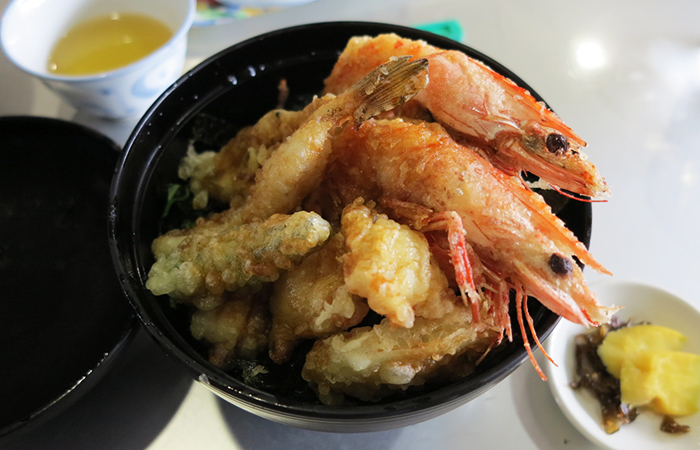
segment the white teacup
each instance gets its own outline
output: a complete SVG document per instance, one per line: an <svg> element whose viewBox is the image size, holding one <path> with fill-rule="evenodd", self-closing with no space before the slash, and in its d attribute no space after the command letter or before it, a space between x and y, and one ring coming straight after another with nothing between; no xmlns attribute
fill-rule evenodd
<svg viewBox="0 0 700 450"><path fill-rule="evenodd" d="M196 0L12 0L4 12L0 26L0 43L8 58L22 70L39 78L50 88L59 94L79 111L105 118L115 119L140 116L163 91L179 78L184 66L187 43L187 34L193 22L196 8ZM57 75L49 71L48 63L53 48L60 38L75 24L114 12L143 14L159 20L172 30L173 35L167 43L148 55L128 65L106 72L82 76Z"/></svg>

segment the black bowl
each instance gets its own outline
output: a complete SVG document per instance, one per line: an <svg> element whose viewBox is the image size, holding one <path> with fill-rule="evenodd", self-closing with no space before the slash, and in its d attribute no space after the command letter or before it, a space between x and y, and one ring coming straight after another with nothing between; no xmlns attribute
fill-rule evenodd
<svg viewBox="0 0 700 450"><path fill-rule="evenodd" d="M251 124L276 105L279 79L285 78L292 94L290 100L300 106L322 90L324 81L350 37L393 32L407 38L422 39L438 47L460 50L520 84L541 100L520 78L498 63L471 48L433 34L395 25L357 22L336 22L305 25L272 32L233 46L210 58L183 76L146 113L127 142L111 189L112 203L111 242L114 261L124 288L146 328L168 354L183 363L196 379L226 400L259 416L298 427L329 431L371 431L394 428L419 422L449 411L475 398L501 381L528 358L518 335L514 341L486 358L473 375L458 382L396 400L349 406L329 406L261 390L247 385L210 364L202 347L190 337L187 318L169 306L167 299L154 297L144 286L153 260L149 245L159 233L158 225L165 201L164 185L177 181L177 167L191 140L200 148L217 149L240 128ZM590 240L591 210L589 203L565 202L559 215L586 246ZM533 301L530 308L538 335L543 339L548 337L559 317Z"/></svg>
<svg viewBox="0 0 700 450"><path fill-rule="evenodd" d="M0 437L29 430L65 409L87 392L103 377L130 340L139 324L126 302L111 261L107 239L108 225L107 214L110 183L120 148L109 139L85 127L61 120L37 117L10 116L0 118L0 288L3 297L0 303L0 381Z"/></svg>

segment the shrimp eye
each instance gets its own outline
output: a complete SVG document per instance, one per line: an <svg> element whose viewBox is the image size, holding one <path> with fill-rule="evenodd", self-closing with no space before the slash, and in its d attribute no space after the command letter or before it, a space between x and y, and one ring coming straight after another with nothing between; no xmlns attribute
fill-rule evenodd
<svg viewBox="0 0 700 450"><path fill-rule="evenodd" d="M546 140L546 144L547 150L551 153L558 155L564 154L568 150L569 146L568 140L565 136L556 133L552 133L547 136Z"/></svg>
<svg viewBox="0 0 700 450"><path fill-rule="evenodd" d="M552 270L555 274L562 275L567 275L572 272L573 268L571 260L561 255L554 253L556 254L552 254L549 260L549 265Z"/></svg>

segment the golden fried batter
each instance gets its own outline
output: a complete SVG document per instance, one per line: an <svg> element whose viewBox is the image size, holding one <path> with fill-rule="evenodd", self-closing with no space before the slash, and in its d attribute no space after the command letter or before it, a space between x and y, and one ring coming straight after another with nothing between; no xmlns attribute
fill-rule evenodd
<svg viewBox="0 0 700 450"><path fill-rule="evenodd" d="M455 293L448 287L448 280L431 254L428 243L423 234L396 222L364 205L362 198L345 208L342 218L342 228L349 251L343 258L345 281L349 292L367 298L371 309L389 318L395 326L412 327L416 313L428 317L437 318L452 310Z"/></svg>
<svg viewBox="0 0 700 450"><path fill-rule="evenodd" d="M193 314L190 330L195 339L206 341L213 346L210 351L210 361L219 368L226 369L235 358L253 359L265 351L268 345L268 333L270 325L270 318L267 309L267 301L259 296L253 296L249 295L237 296L230 295L223 304L211 310L205 311L199 310Z"/></svg>
<svg viewBox="0 0 700 450"><path fill-rule="evenodd" d="M180 302L191 302L200 309L210 309L222 304L224 291L233 291L249 284L277 280L282 269L289 269L305 255L315 250L327 240L330 234L330 225L317 214L301 211L290 216L274 215L263 221L221 230L217 233L203 225L187 231L175 230L155 240L151 246L156 260L150 271L146 287L157 296L167 294Z"/></svg>
<svg viewBox="0 0 700 450"><path fill-rule="evenodd" d="M234 204L242 203L254 181L255 173L269 157L279 144L296 131L309 117L313 112L333 99L334 95L329 95L315 99L301 111L273 110L264 115L255 125L243 129L218 152L211 151L196 153L192 147L181 162L178 172L179 177L189 181L190 188L194 194L193 205L197 209L206 207L209 197Z"/></svg>
<svg viewBox="0 0 700 450"><path fill-rule="evenodd" d="M243 204L234 212L232 218L240 223L247 223L253 220L265 218L274 213L287 213L296 209L307 195L321 184L328 159L332 150L331 139L335 131L348 123L359 124L410 99L427 84L427 66L424 60L409 62L407 57L391 60L379 67L362 80L315 111L265 162L255 176L255 183L250 190L250 194Z"/></svg>
<svg viewBox="0 0 700 450"><path fill-rule="evenodd" d="M308 355L301 375L313 385L323 403L336 403L342 400L342 393L368 401L374 401L386 395L416 385L421 385L433 377L450 376L444 372L451 370L447 365L464 353L472 362L487 349L497 334L496 327L473 327L470 311L463 304L455 304L453 311L439 319L416 318L412 328L395 327L386 319L373 327L357 328L316 342ZM464 376L464 366L460 366L455 375Z"/></svg>
<svg viewBox="0 0 700 450"><path fill-rule="evenodd" d="M369 310L365 300L350 294L345 286L340 258L345 251L343 234L336 234L321 250L305 258L300 265L283 274L275 284L270 306L273 317L270 339L270 358L280 364L288 359L299 340L310 338L324 338L358 324Z"/></svg>
<svg viewBox="0 0 700 450"><path fill-rule="evenodd" d="M226 370L236 358L257 358L267 349L274 363L286 362L301 339L316 339L301 372L323 403L338 403L347 395L371 402L421 384L464 377L507 334L512 341L509 307L509 291L514 290L521 335L527 339L521 314L529 315L522 301L530 293L555 312L584 324L608 315L587 288L577 266L557 263L574 255L595 269L606 272L555 216L540 197L522 186L520 180L500 172L476 150L454 140L426 109L429 104L407 103L401 111L394 109L412 97L425 99L428 58L432 75L436 67L452 67L433 54L439 50L420 42L401 40L389 36L353 39L326 83L327 90L337 93L314 101L303 112L271 111L254 126L244 129L219 152L189 153L181 163L179 176L189 180L196 208L206 205L209 196L229 202L231 209L198 221L194 229L171 231L153 242L155 261L146 286L154 293L192 304L198 308L191 321L192 336L211 344L210 361ZM427 58L411 63L409 56L391 60L351 87L354 80L395 53ZM358 326L370 309L384 317L375 326ZM375 120L382 114L387 118L409 115L410 120Z"/></svg>

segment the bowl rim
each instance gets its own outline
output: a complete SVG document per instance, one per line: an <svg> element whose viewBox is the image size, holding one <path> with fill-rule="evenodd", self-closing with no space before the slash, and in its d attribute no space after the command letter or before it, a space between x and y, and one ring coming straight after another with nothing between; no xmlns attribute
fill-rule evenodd
<svg viewBox="0 0 700 450"><path fill-rule="evenodd" d="M6 44L5 31L5 22L9 19L7 14L21 2L27 0L10 0L2 14L0 21L0 47L6 56L17 68L46 82L62 82L71 84L85 82L97 82L123 76L137 71L151 64L151 61L162 59L165 54L178 44L180 40L185 39L194 22L196 11L196 0L187 0L187 9L184 19L168 41L152 52L131 63L112 70L83 75L57 75L34 70L19 62Z"/></svg>
<svg viewBox="0 0 700 450"><path fill-rule="evenodd" d="M501 381L529 358L523 348L495 364L477 377L468 378L408 398L352 407L315 404L292 404L271 394L248 386L212 366L202 357L193 357L163 335L143 308L141 301L130 280L132 276L120 260L121 250L116 240L111 243L113 260L129 300L148 331L168 354L185 365L197 380L217 389L256 409L272 410L278 413L328 422L350 420L355 422L379 418L383 420L447 407L451 409L460 405L460 398L471 392L478 392L494 386L496 381ZM117 166L110 193L112 205L118 204L118 191L123 182L123 168L132 148L136 145L141 134L147 132L150 118L156 115L163 102L183 83L224 56L241 48L300 30L321 30L329 28L359 28L355 35L366 34L365 30L372 29L372 33L394 33L414 39L423 39L436 46L464 51L500 73L504 73L520 86L526 89L539 100L544 101L527 83L510 70L490 57L466 45L432 33L404 26L377 22L355 21L333 21L303 24L271 31L233 45L206 59L186 73L157 99L142 117L129 138ZM543 343L561 318L545 308L538 327L538 335ZM118 211L114 210L114 221L110 221L110 232L113 236L119 219ZM586 235L579 238L587 247L590 242L590 223L587 223ZM581 204L589 220L592 214L590 203ZM166 142L176 133L170 129L171 134L162 136L161 142ZM139 221L132 218L131 226ZM188 119L197 114L193 112Z"/></svg>

